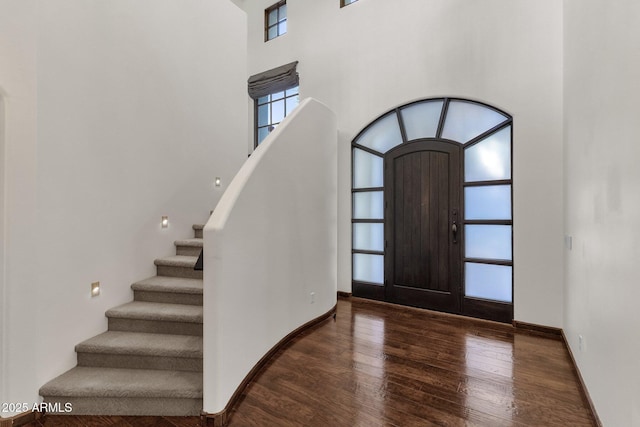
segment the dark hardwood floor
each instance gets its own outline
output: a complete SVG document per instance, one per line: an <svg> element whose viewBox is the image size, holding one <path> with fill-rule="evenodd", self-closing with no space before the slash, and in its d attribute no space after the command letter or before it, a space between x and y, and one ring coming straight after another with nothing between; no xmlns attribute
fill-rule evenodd
<svg viewBox="0 0 640 427"><path fill-rule="evenodd" d="M201 427L200 417L180 417L126 416L76 416L64 415L56 416L46 415L44 422L32 423L29 427L53 426L76 427L104 427L108 426L117 427Z"/></svg>
<svg viewBox="0 0 640 427"><path fill-rule="evenodd" d="M509 326L358 299L339 299L336 321L330 319L297 337L271 360L256 380L252 382L231 414L229 427L262 426L456 426L595 426L563 343L556 337L516 330ZM199 425L199 418L145 417L97 417L49 416L38 426L141 426L182 427Z"/></svg>

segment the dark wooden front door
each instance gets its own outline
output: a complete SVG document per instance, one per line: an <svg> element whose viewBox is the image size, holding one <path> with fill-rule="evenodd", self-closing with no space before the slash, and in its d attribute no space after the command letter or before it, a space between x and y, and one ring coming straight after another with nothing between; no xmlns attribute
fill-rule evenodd
<svg viewBox="0 0 640 427"><path fill-rule="evenodd" d="M387 246L385 272L385 299L392 302L454 313L460 313L461 271L461 245L460 240L462 229L460 222L460 161L461 151L459 145L440 141L429 140L402 145L388 152L385 157L385 238Z"/></svg>

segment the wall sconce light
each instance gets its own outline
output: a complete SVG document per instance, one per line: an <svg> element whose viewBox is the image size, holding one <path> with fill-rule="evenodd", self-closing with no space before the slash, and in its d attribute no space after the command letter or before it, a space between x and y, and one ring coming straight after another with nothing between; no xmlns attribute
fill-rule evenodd
<svg viewBox="0 0 640 427"><path fill-rule="evenodd" d="M214 183L214 184L216 187L220 187L221 185L221 179L220 177L216 177Z"/></svg>
<svg viewBox="0 0 640 427"><path fill-rule="evenodd" d="M92 283L91 284L91 297L95 297L99 295L100 295L100 282L94 282Z"/></svg>
<svg viewBox="0 0 640 427"><path fill-rule="evenodd" d="M162 228L167 228L169 224L169 221L168 216L162 216L161 219L161 224Z"/></svg>

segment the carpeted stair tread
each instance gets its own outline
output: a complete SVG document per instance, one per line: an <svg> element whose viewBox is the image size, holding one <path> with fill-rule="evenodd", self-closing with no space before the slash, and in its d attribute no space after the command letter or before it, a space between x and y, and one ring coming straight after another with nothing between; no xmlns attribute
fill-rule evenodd
<svg viewBox="0 0 640 427"><path fill-rule="evenodd" d="M174 243L175 246L185 246L202 248L203 246L203 239L199 238L191 238L193 239L188 239L176 240Z"/></svg>
<svg viewBox="0 0 640 427"><path fill-rule="evenodd" d="M134 292L134 301L112 308L105 313L108 319L108 331L78 344L75 349L78 357L77 366L44 385L39 391L45 402L61 405L72 404L75 415L128 415L197 416L202 412L203 328L203 271L193 270L203 246L201 225L193 225L194 238L175 241L176 255L154 260L158 275L134 283L131 287Z"/></svg>
<svg viewBox="0 0 640 427"><path fill-rule="evenodd" d="M93 397L99 397L178 398L197 399L202 397L202 373L196 372L157 370L84 367L75 367L44 385L40 390L40 396Z"/></svg>
<svg viewBox="0 0 640 427"><path fill-rule="evenodd" d="M108 331L78 344L75 349L76 352L126 355L164 357L202 358L202 337L182 335L155 334L135 332Z"/></svg>
<svg viewBox="0 0 640 427"><path fill-rule="evenodd" d="M197 279L163 276L154 276L134 283L131 287L135 291L160 292L199 294L203 294L203 283L202 279Z"/></svg>
<svg viewBox="0 0 640 427"><path fill-rule="evenodd" d="M150 302L134 301L108 310L105 315L109 318L119 318L144 320L178 322L203 323L203 307L194 305L173 304Z"/></svg>
<svg viewBox="0 0 640 427"><path fill-rule="evenodd" d="M153 262L157 266L180 267L194 268L198 257L196 256L174 255L176 256L170 256L157 259Z"/></svg>
<svg viewBox="0 0 640 427"><path fill-rule="evenodd" d="M195 256L199 256L199 255L203 248L203 239L199 237L190 239L185 239L173 241L176 248L176 255Z"/></svg>
<svg viewBox="0 0 640 427"><path fill-rule="evenodd" d="M194 229L192 230L203 230L204 226L204 224L193 224L192 228Z"/></svg>

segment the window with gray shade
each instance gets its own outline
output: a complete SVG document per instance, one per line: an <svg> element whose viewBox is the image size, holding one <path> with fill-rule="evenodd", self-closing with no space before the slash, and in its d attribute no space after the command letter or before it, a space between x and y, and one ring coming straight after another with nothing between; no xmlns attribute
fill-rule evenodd
<svg viewBox="0 0 640 427"><path fill-rule="evenodd" d="M263 96L256 100L256 111L255 146L259 145L266 137L291 111L299 105L299 87L296 86L291 88Z"/></svg>
<svg viewBox="0 0 640 427"><path fill-rule="evenodd" d="M341 0L340 8L351 4L359 0Z"/></svg>
<svg viewBox="0 0 640 427"><path fill-rule="evenodd" d="M253 146L257 147L276 126L299 105L299 76L296 69L298 60L284 65L252 75L248 80L248 94L254 100L255 134Z"/></svg>

